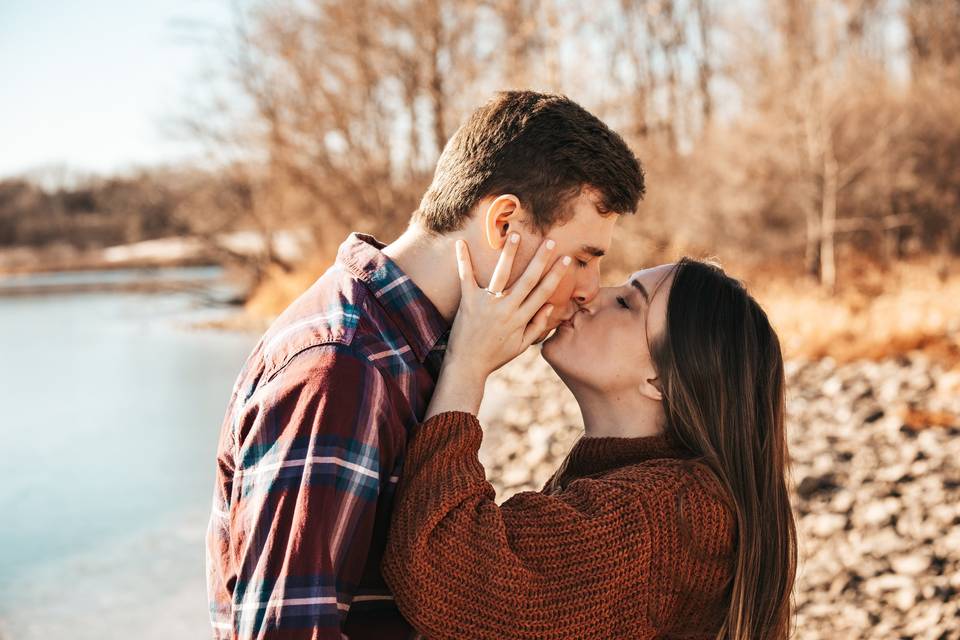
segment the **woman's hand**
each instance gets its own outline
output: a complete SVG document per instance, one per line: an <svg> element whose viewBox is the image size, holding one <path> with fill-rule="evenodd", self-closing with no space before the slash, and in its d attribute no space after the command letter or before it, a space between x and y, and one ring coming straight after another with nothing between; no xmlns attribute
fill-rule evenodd
<svg viewBox="0 0 960 640"><path fill-rule="evenodd" d="M544 277L544 272L551 259L556 244L551 240L544 241L522 275L509 289L505 289L519 246L519 234L512 233L505 244L487 289L479 287L475 279L472 262L467 245L462 241L457 241L457 260L461 291L461 302L452 328L445 358L462 371L469 370L485 380L488 375L520 354L546 331L548 317L552 307L546 303L561 281L570 262L569 258L558 260Z"/></svg>
<svg viewBox="0 0 960 640"><path fill-rule="evenodd" d="M451 332L440 377L425 418L447 411L465 411L474 413L478 410L485 383L489 374L516 357L545 333L552 306L546 303L561 281L571 261L569 257L558 260L547 270L556 243L546 239L520 277L509 289L503 290L510 276L519 244L519 233L509 237L502 251L488 287L484 289L477 284L466 242L456 241L458 271L461 287L461 301Z"/></svg>

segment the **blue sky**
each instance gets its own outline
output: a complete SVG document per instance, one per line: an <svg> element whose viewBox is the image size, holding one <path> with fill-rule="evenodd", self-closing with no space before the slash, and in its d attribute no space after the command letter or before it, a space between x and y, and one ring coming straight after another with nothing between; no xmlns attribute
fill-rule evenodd
<svg viewBox="0 0 960 640"><path fill-rule="evenodd" d="M1 0L0 5L0 177L61 165L80 171L111 172L139 165L173 162L197 151L169 132L169 119L183 112L185 100L195 88L202 70L215 59L208 44L215 36L215 26L230 23L229 0L70 0Z"/></svg>

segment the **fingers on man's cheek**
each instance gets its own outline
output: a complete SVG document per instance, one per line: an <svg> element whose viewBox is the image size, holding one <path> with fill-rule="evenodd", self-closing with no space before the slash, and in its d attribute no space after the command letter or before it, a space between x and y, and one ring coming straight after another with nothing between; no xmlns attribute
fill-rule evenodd
<svg viewBox="0 0 960 640"><path fill-rule="evenodd" d="M563 303L571 298L576 283L576 279L574 274L569 272L565 274L551 299L551 303L558 302Z"/></svg>

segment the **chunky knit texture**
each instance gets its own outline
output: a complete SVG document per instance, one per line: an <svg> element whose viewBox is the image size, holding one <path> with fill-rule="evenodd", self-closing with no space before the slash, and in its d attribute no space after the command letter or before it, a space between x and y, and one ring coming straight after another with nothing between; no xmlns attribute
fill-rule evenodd
<svg viewBox="0 0 960 640"><path fill-rule="evenodd" d="M413 626L430 639L712 638L719 629L728 603L733 566L734 522L713 472L663 435L641 438L581 438L541 492L521 492L498 506L477 455L483 433L475 415L448 411L420 424L407 451L382 569L402 613Z"/></svg>

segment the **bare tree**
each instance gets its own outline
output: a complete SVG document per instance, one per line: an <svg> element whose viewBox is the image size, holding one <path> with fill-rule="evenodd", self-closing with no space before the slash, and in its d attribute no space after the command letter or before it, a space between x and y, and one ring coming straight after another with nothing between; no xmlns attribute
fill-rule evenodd
<svg viewBox="0 0 960 640"><path fill-rule="evenodd" d="M317 249L328 255L349 228L374 229L387 237L401 229L415 205L457 115L454 97L471 78L472 63L464 57L470 45L471 16L466 4L443 0L411 0L399 3L382 0L334 0L303 3L291 1L259 4L247 11L237 10L228 63L231 90L241 98L228 109L212 109L194 114L186 121L193 135L209 142L212 151L230 158L224 165L250 196L233 209L236 224L254 228L269 237L278 228L305 227L312 232ZM218 107L229 103L221 100L213 102Z"/></svg>

